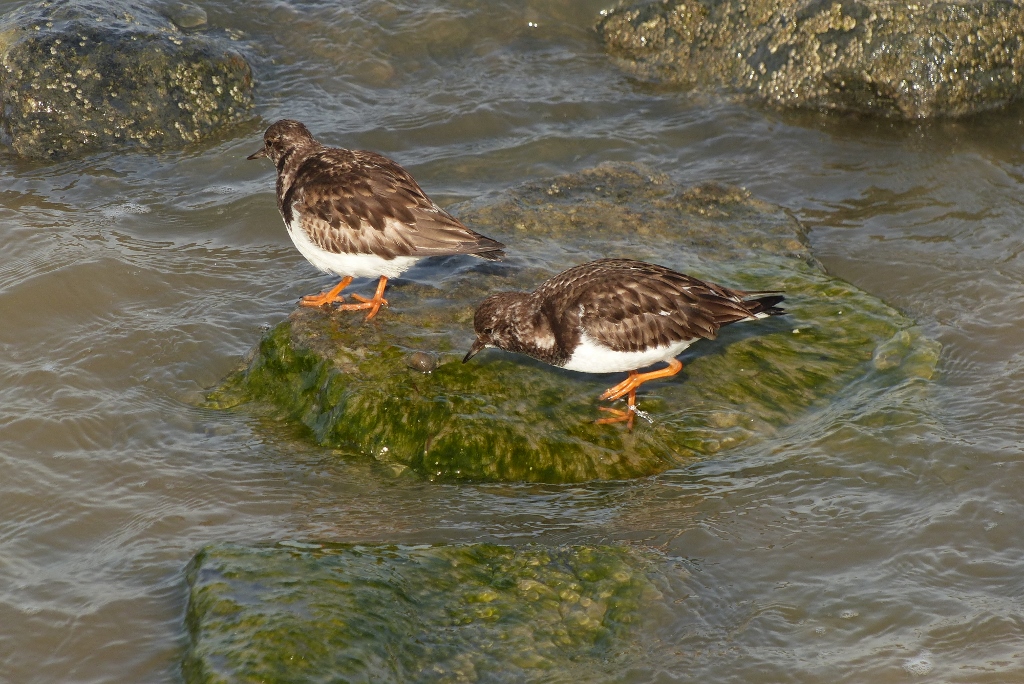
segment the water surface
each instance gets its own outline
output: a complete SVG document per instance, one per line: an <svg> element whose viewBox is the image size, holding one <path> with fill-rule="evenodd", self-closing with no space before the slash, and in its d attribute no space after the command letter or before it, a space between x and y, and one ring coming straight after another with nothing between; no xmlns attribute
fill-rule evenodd
<svg viewBox="0 0 1024 684"><path fill-rule="evenodd" d="M648 628L650 657L620 681L1007 681L1024 678L1023 440L1024 432L1024 108L958 122L904 123L758 110L722 97L661 91L632 83L603 56L591 27L606 2L316 2L202 1L211 27L233 30L258 73L258 107L251 124L225 132L221 139L174 154L108 154L43 166L1 158L0 220L0 680L23 682L175 682L184 645L185 563L206 542L323 538L335 541L559 543L634 542L686 560L688 568ZM301 119L326 143L378 150L402 162L441 205L491 195L519 182L615 160L642 161L686 184L712 180L738 184L787 208L809 226L816 254L830 270L913 316L944 348L938 379L885 393L851 392L769 441L647 480L565 487L432 484L387 477L367 463L308 446L300 432L245 412L198 409L199 400L300 297L331 284L294 251L276 211L270 164L245 161L267 124L284 116ZM438 268L427 260L404 277L431 282Z"/></svg>

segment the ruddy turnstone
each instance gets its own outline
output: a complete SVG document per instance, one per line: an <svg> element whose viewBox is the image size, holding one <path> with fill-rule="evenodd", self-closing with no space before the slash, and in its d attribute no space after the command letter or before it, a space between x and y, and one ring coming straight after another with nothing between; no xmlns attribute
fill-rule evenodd
<svg viewBox="0 0 1024 684"><path fill-rule="evenodd" d="M463 360L467 361L486 347L495 347L529 356L558 367L588 373L630 372L628 378L601 394L600 400L616 400L628 394L628 411L600 407L615 416L601 419L597 423L627 422L631 430L636 409L636 391L645 381L672 376L683 368L675 357L699 339L714 339L720 327L734 322L758 319L786 313L777 306L785 297L772 291L755 292L732 289L698 279L655 264L628 259L602 259L575 266L545 281L533 292L503 292L488 297L477 308L473 322L477 338ZM669 366L642 374L637 370L662 361Z"/></svg>
<svg viewBox="0 0 1024 684"><path fill-rule="evenodd" d="M344 301L341 292L355 277L380 277L373 299L352 295L360 303L339 305L341 310L369 310L366 320L372 319L387 301L382 297L388 279L396 277L426 256L469 254L489 260L503 259L503 244L472 231L433 202L405 169L390 159L374 152L327 147L316 141L303 123L285 119L272 124L264 134L264 147L247 158L269 157L277 167L277 202L291 240L306 259L318 269L343 278L331 291L303 297L300 304L313 307Z"/></svg>

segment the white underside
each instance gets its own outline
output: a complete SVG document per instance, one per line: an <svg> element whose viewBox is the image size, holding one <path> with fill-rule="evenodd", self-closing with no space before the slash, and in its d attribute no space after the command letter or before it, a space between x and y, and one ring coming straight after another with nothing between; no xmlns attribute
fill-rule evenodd
<svg viewBox="0 0 1024 684"><path fill-rule="evenodd" d="M297 249L312 265L321 271L341 277L347 276L360 277L374 277L385 276L389 278L395 278L410 268L420 258L411 256L399 256L392 259L387 259L371 254L337 254L326 251L315 245L308 237L305 232L296 226L287 225L288 233Z"/></svg>
<svg viewBox="0 0 1024 684"><path fill-rule="evenodd" d="M569 370L592 373L603 373L620 372L644 368L660 361L669 361L689 347L695 340L683 341L667 346L661 346L642 351L630 352L615 351L599 344L584 333L579 343L569 360L562 367Z"/></svg>

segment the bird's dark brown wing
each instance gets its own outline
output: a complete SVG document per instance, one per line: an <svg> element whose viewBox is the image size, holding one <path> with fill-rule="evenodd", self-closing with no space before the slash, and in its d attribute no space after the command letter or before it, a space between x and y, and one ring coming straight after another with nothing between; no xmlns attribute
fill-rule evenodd
<svg viewBox="0 0 1024 684"><path fill-rule="evenodd" d="M742 301L748 293L705 282L661 266L627 259L607 259L586 263L568 270L546 282L537 291L538 296L561 291L565 297L562 313L564 329L580 329L597 341L617 351L635 351L654 346L669 345L683 340L714 339L720 327L732 322L753 318L755 313Z"/></svg>
<svg viewBox="0 0 1024 684"><path fill-rule="evenodd" d="M502 244L472 231L439 207L429 199L408 172L391 160L373 152L325 148L303 162L283 202L284 209L294 217L299 217L313 242L328 252L374 254L384 257L476 254L490 259L501 258Z"/></svg>

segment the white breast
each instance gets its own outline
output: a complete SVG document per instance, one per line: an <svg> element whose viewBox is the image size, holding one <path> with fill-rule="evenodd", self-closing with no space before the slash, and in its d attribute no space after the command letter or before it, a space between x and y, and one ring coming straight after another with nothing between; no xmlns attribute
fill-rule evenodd
<svg viewBox="0 0 1024 684"><path fill-rule="evenodd" d="M562 367L574 371L596 373L620 372L641 369L660 361L667 361L675 357L691 345L695 340L680 341L671 345L654 347L642 351L628 352L615 351L599 343L584 333L579 343L570 358Z"/></svg>
<svg viewBox="0 0 1024 684"><path fill-rule="evenodd" d="M314 266L321 271L339 276L368 277L386 276L393 279L408 269L420 258L411 256L398 256L390 260L373 254L336 254L322 249L313 243L302 229L294 223L287 225L288 233L299 252Z"/></svg>

